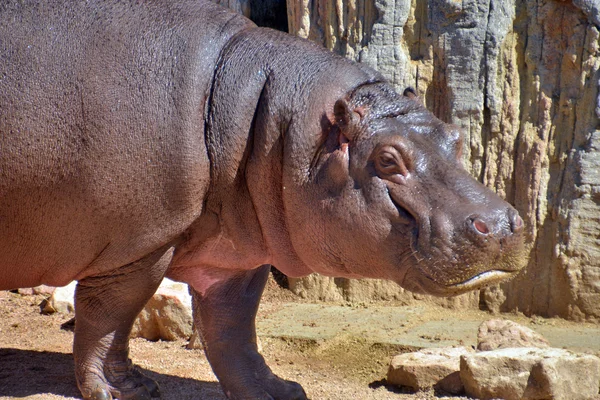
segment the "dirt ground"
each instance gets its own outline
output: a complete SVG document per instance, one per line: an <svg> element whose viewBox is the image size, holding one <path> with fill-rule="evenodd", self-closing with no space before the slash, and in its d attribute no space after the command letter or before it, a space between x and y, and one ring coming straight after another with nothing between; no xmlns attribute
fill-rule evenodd
<svg viewBox="0 0 600 400"><path fill-rule="evenodd" d="M71 317L66 315L40 315L39 304L44 296L24 296L9 292L0 292L0 399L24 398L29 399L79 399L79 393L75 383L71 350L73 333L60 328ZM359 338L342 339L323 344L263 337L261 341L265 358L275 373L286 379L294 380L302 384L312 400L368 399L388 400L427 399L467 399L458 397L446 397L440 393L426 392L412 393L408 390L387 386L384 380L390 358L403 350L392 346L378 345ZM131 344L131 358L149 376L159 382L165 400L199 399L224 400L224 396L202 351L186 349L187 341L165 342L152 342L142 339L132 339ZM300 301L293 295L270 282L262 303L258 318L262 318L283 302ZM432 309L431 313L439 313L440 309Z"/></svg>

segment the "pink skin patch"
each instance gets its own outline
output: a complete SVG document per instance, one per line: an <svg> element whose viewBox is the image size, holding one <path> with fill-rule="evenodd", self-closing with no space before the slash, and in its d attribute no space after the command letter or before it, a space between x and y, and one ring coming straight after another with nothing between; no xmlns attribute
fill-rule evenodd
<svg viewBox="0 0 600 400"><path fill-rule="evenodd" d="M341 148L345 151L345 148L347 148L349 141L347 137L341 132L339 134L338 141Z"/></svg>
<svg viewBox="0 0 600 400"><path fill-rule="evenodd" d="M216 268L198 266L194 267L170 268L166 275L170 279L186 283L193 287L199 294L204 295L211 286L230 279L239 271Z"/></svg>

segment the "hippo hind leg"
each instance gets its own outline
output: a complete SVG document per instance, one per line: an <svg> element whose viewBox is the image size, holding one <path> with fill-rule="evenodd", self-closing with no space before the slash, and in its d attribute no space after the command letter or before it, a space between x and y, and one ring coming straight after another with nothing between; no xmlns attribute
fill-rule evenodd
<svg viewBox="0 0 600 400"><path fill-rule="evenodd" d="M115 398L124 399L147 399L160 396L158 383L144 376L129 360L129 337L133 323L145 304L154 293L159 285L171 259L172 253L166 246L137 261L104 275L93 276L80 280L77 286L75 300L76 319L75 328L74 349L75 369L78 386L85 399L104 400Z"/></svg>
<svg viewBox="0 0 600 400"><path fill-rule="evenodd" d="M306 394L298 383L282 379L276 376L266 364L264 358L258 353L255 328L255 321L260 299L270 271L270 265L264 265L254 270L244 271L234 271L230 277L212 285L204 295L192 290L195 325L201 333L207 358L225 393L230 400L307 400Z"/></svg>

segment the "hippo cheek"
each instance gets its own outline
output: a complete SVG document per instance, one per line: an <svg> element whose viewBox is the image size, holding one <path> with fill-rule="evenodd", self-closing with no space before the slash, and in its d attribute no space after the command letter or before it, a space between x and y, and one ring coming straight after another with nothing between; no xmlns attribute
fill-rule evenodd
<svg viewBox="0 0 600 400"><path fill-rule="evenodd" d="M386 194L390 220L394 229L394 236L402 236L403 240L397 240L402 246L395 246L398 252L402 254L402 267L406 267L408 263L404 255L408 250L416 261L429 257L427 251L422 251L432 247L432 241L445 242L449 241L448 235L451 231L450 224L437 217L437 224L432 224L432 206L423 194L425 191L413 184L399 185L392 182L386 181ZM433 225L438 228L432 232ZM435 238L431 237L435 233Z"/></svg>
<svg viewBox="0 0 600 400"><path fill-rule="evenodd" d="M359 188L351 184L340 193L332 196L328 193L321 193L322 197L318 203L303 202L304 207L288 216L297 229L290 229L296 249L302 250L299 254L311 268L315 272L328 276L355 278L382 278L396 281L401 280L409 265L416 231L414 219L407 211L398 211L390 198L384 185L379 182L370 182Z"/></svg>

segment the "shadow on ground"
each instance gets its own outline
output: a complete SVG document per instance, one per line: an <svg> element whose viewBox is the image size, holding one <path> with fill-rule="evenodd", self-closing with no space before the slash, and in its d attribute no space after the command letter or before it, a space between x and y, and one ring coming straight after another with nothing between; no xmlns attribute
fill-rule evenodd
<svg viewBox="0 0 600 400"><path fill-rule="evenodd" d="M81 398L75 379L72 354L7 348L0 350L0 397L15 397L19 398L28 396L50 394L67 397ZM161 388L163 400L205 399L226 400L218 383L201 381L158 373L142 369L145 375L157 381Z"/></svg>

